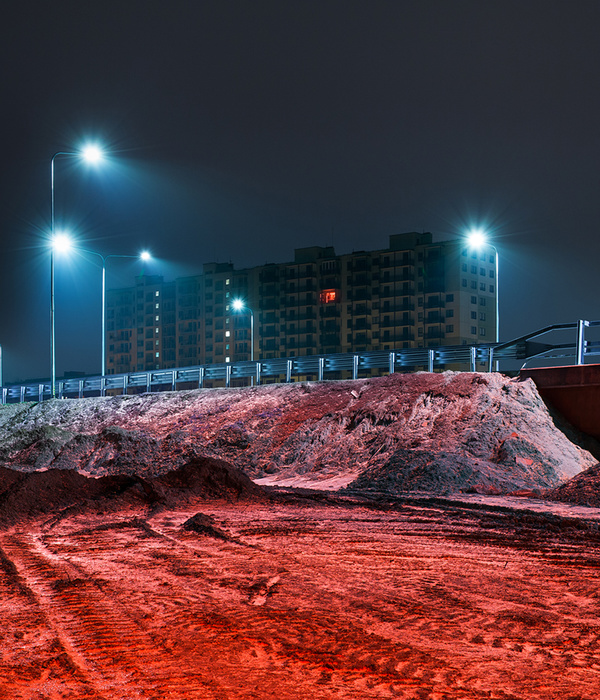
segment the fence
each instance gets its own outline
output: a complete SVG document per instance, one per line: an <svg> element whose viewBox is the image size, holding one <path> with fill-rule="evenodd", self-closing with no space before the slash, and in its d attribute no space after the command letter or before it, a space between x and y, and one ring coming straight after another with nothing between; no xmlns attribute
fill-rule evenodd
<svg viewBox="0 0 600 700"><path fill-rule="evenodd" d="M228 387L237 380L248 380L258 385L265 380L290 382L302 378L320 381L330 378L358 378L374 371L382 371L390 373L412 371L420 369L431 371L450 366L468 367L473 372L479 367L491 372L500 360L530 360L534 358L574 358L577 364L582 364L587 356L600 355L600 341L585 340L585 328L600 327L600 321L579 321L574 323L552 325L506 343L436 347L355 353L302 356L204 365L180 368L61 380L57 381L56 397L61 398L82 398L86 396L104 396L108 393L149 392L156 390L176 390L180 388L201 388L218 381ZM49 382L5 386L1 390L1 404L51 399L51 386ZM534 342L537 338L553 331L566 331L577 330L576 342L560 343L548 343Z"/></svg>

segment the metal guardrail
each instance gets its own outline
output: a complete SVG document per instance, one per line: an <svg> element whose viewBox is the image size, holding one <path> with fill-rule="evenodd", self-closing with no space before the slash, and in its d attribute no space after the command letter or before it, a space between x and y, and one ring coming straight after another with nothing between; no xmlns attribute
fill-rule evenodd
<svg viewBox="0 0 600 700"><path fill-rule="evenodd" d="M233 380L248 379L257 384L270 377L289 383L295 378L310 376L320 381L335 373L345 372L349 378L358 379L361 372L380 370L390 373L422 369L430 371L451 365L463 365L475 372L478 364L491 372L499 360L530 360L534 358L555 358L574 357L578 364L583 363L585 356L600 355L600 341L585 340L585 327L600 327L600 321L580 321L549 326L506 343L450 346L355 353L301 356L205 365L113 375L57 380L57 398L82 398L86 396L105 396L108 392L126 394L131 390L150 392L154 389L177 390L180 385L202 388L208 382L219 381L230 387ZM51 382L34 383L2 387L0 399L1 404L30 401L42 401L51 398ZM533 340L552 331L560 331L577 329L577 342L556 344L540 343Z"/></svg>

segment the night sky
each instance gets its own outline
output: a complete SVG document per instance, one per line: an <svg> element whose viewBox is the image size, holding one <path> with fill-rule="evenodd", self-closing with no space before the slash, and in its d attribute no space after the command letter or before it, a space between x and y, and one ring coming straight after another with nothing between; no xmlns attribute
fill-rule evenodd
<svg viewBox="0 0 600 700"><path fill-rule="evenodd" d="M199 272L206 261L232 261L238 268L293 259L294 247L333 244L338 253L387 247L389 234L430 230L437 240L458 237L474 224L487 230L500 255L500 320L502 341L554 322L598 318L600 115L600 2L576 0L363 0L234 0L57 2L5 2L0 32L2 153L0 176L0 343L3 347L5 382L50 375L50 258L46 244L50 223L50 160L56 151L74 151L90 138L111 152L106 164L93 168L72 157L55 160L56 228L68 228L81 246L105 254L134 254L147 247L157 260L144 266L131 259L114 259L109 263L108 286L131 285L139 271L173 277ZM56 260L57 371L100 372L100 269L94 256L73 255Z"/></svg>

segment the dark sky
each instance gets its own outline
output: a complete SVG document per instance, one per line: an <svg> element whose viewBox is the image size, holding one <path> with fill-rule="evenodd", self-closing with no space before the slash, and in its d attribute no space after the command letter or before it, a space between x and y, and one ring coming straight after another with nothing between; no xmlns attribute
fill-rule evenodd
<svg viewBox="0 0 600 700"><path fill-rule="evenodd" d="M7 381L50 375L50 257L44 245L50 222L50 159L56 151L75 150L90 137L110 150L110 161L95 170L73 158L56 159L55 182L57 227L69 228L81 245L104 254L132 254L147 246L159 260L144 269L170 278L199 271L204 261L231 261L238 267L290 260L295 247L333 244L338 252L387 247L389 233L430 230L438 240L460 236L472 225L485 227L500 253L501 339L508 339L550 323L600 317L598 308L600 116L599 58L600 3L595 0L394 0L236 0L56 2L5 2L0 30L2 154L0 174L0 334ZM56 260L57 370L100 370L100 269L92 256ZM109 264L108 286L132 284L140 264L118 258Z"/></svg>

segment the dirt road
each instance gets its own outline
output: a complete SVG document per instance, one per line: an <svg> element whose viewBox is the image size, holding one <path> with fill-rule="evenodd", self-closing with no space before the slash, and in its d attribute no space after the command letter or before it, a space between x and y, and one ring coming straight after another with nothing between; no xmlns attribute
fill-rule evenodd
<svg viewBox="0 0 600 700"><path fill-rule="evenodd" d="M430 499L375 504L323 495L274 504L208 502L149 515L143 510L78 516L4 530L0 535L0 699L85 700L301 699L400 698L440 700L501 699L597 699L600 686L600 567L598 510L586 519ZM212 518L202 518L200 532L180 527L198 511Z"/></svg>

